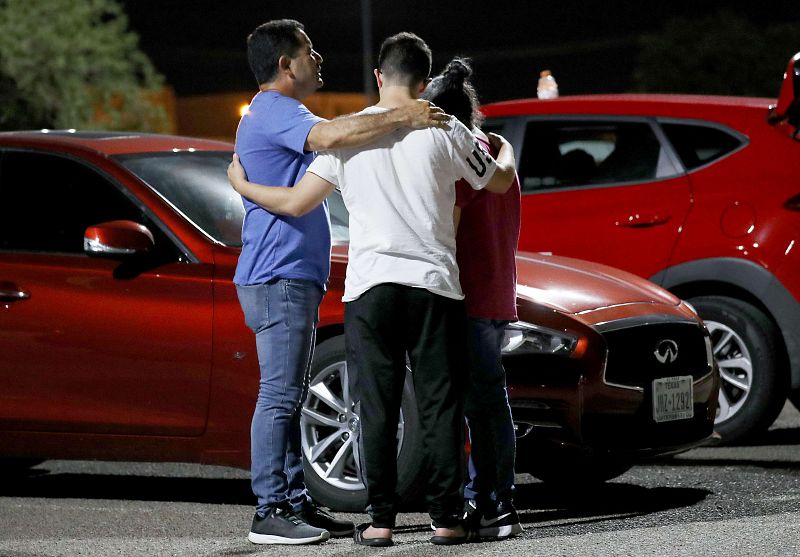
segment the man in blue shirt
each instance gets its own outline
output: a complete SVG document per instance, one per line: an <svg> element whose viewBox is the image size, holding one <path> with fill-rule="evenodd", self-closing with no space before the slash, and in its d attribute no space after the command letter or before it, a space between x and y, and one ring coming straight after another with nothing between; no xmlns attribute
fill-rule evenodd
<svg viewBox="0 0 800 557"><path fill-rule="evenodd" d="M330 236L327 204L323 204L299 218L276 215L245 199L245 217L242 234L243 245L234 280L247 325L254 331L261 373L260 386L251 429L251 486L259 501L248 538L253 543L303 544L322 541L331 536L351 536L354 523L337 519L315 506L305 488L300 438L300 411L307 392L317 317L329 271ZM446 123L447 116L425 101L378 114L356 115L326 121L310 113L300 101L322 86L321 67L322 61L300 23L293 20L277 20L260 25L248 38L248 60L260 86L237 130L236 150L251 182L268 185L297 183L314 157L314 151L363 145L402 127L422 128Z"/></svg>

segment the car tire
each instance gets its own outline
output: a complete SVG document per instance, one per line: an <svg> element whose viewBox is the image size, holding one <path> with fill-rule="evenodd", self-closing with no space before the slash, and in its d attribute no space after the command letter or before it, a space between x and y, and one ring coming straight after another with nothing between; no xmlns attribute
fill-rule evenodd
<svg viewBox="0 0 800 557"><path fill-rule="evenodd" d="M313 498L319 503L333 510L349 512L364 512L366 505L366 488L361 480L357 462L357 423L358 419L357 408L353 408L353 398L346 390L346 362L344 336L338 336L320 343L316 348L311 369L309 394L304 405L301 421L302 441L306 484ZM397 492L403 502L416 501L424 488L422 448L418 414L409 371L405 383L398 434L397 470L398 476Z"/></svg>
<svg viewBox="0 0 800 557"><path fill-rule="evenodd" d="M630 461L625 459L603 454L588 454L568 452L548 452L542 451L527 465L528 472L538 479L546 483L572 488L579 487L587 487L605 482L620 476L629 470L634 464Z"/></svg>
<svg viewBox="0 0 800 557"><path fill-rule="evenodd" d="M711 335L712 347L720 374L719 410L714 429L722 436L721 444L732 444L744 442L757 436L772 424L785 403L788 389L788 377L781 368L777 349L778 331L772 321L761 311L753 305L734 298L719 296L704 296L688 299L705 323Z"/></svg>

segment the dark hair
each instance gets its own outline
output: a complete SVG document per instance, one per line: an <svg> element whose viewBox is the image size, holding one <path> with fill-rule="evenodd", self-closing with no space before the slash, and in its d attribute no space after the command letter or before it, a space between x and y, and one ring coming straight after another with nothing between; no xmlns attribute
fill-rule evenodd
<svg viewBox="0 0 800 557"><path fill-rule="evenodd" d="M291 57L296 56L298 49L303 45L297 33L305 28L299 21L288 19L282 19L267 22L257 27L247 38L247 52L249 64L259 85L273 81L276 77L278 72L278 62L281 56L285 55Z"/></svg>
<svg viewBox="0 0 800 557"><path fill-rule="evenodd" d="M409 87L422 82L429 77L431 69L432 59L431 51L425 42L415 34L407 32L401 32L386 39L381 46L378 61L378 69L389 79L395 82L409 86Z"/></svg>
<svg viewBox="0 0 800 557"><path fill-rule="evenodd" d="M434 78L423 93L422 98L432 102L456 118L469 128L478 127L482 124L484 117L480 111L477 93L470 80L472 74L471 59L456 57L449 62L442 73Z"/></svg>

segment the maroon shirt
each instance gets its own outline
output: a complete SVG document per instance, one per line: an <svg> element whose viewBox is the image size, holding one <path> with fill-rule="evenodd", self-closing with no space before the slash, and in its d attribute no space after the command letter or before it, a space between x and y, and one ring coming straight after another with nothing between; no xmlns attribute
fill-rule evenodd
<svg viewBox="0 0 800 557"><path fill-rule="evenodd" d="M456 183L456 205L462 209L459 227L457 233L457 247L456 256L459 269L460 281L465 297L467 315L472 318L513 321L517 319L516 304L516 271L515 256L519 237L520 223L520 187L517 177L506 194L497 194L482 190L474 190L463 180ZM479 133L478 139L494 157L498 153Z"/></svg>

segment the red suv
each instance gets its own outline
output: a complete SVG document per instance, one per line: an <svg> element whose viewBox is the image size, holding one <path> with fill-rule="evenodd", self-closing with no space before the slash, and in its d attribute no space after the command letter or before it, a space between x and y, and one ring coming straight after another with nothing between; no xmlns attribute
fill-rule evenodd
<svg viewBox="0 0 800 557"><path fill-rule="evenodd" d="M520 250L566 255L605 263L645 277L692 303L710 329L722 381L717 429L728 443L738 441L761 432L773 422L790 392L800 393L800 215L800 144L797 140L800 86L800 53L791 59L777 108L770 99L672 95L609 95L577 96L548 100L519 100L486 105L487 130L500 133L514 143L523 193Z"/></svg>

